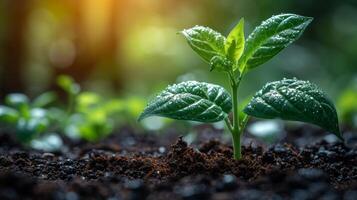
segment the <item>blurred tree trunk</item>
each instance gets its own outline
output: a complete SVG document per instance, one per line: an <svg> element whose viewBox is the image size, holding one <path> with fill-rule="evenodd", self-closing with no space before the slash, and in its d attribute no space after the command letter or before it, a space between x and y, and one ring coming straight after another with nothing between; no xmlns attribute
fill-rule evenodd
<svg viewBox="0 0 357 200"><path fill-rule="evenodd" d="M4 3L4 7L6 10L4 16L6 16L6 25L4 39L3 59L0 62L1 67L3 68L2 77L0 81L0 95L3 96L9 93L14 92L24 92L25 88L23 80L23 65L25 57L25 36L27 25L27 21L29 10L30 0L19 1L15 0L6 0Z"/></svg>
<svg viewBox="0 0 357 200"><path fill-rule="evenodd" d="M121 79L116 72L118 68L117 63L115 59L118 54L118 41L120 41L120 36L118 33L117 28L120 11L118 9L121 1L115 0L105 1L110 3L110 7L108 21L102 22L108 25L104 27L106 32L105 36L97 41L92 42L88 36L88 27L85 26L86 20L86 16L83 8L84 4L89 3L85 0L78 0L76 1L66 1L72 15L72 22L75 36L74 43L76 50L76 56L72 65L64 68L55 68L54 76L57 76L61 74L65 74L73 77L77 82L81 83L86 81L95 73L99 72L104 75L104 80L110 81L112 87L117 91L122 88L122 84ZM97 0L97 4L102 2Z"/></svg>
<svg viewBox="0 0 357 200"><path fill-rule="evenodd" d="M121 42L123 37L122 36L121 32L118 31L118 26L122 28L123 28L123 24L119 22L123 21L123 17L118 14L122 12L118 9L124 7L119 4L123 1L113 0L113 5L111 8L111 14L109 20L110 27L109 31L108 40L107 44L109 45L107 49L106 55L108 55L109 61L110 62L106 65L107 67L106 71L108 76L111 76L112 84L113 89L118 92L119 91L123 88L122 81L121 73L117 73L120 68L120 66L116 66L122 64L117 57L122 55L119 46L120 48L119 42Z"/></svg>

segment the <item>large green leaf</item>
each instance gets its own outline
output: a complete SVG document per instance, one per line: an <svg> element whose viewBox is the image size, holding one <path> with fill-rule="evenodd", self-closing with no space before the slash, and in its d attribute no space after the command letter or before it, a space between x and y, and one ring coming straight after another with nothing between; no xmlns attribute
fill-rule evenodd
<svg viewBox="0 0 357 200"><path fill-rule="evenodd" d="M225 50L227 57L236 63L241 56L243 52L244 48L245 41L244 36L244 19L242 18L239 22L232 30L227 37L225 45Z"/></svg>
<svg viewBox="0 0 357 200"><path fill-rule="evenodd" d="M181 120L189 120L203 122L215 122L225 119L232 108L232 101L228 92L220 86L202 82L188 81L177 84L168 87L162 92L151 102L149 104L139 118L141 120L147 117L156 115Z"/></svg>
<svg viewBox="0 0 357 200"><path fill-rule="evenodd" d="M251 33L246 41L245 51L240 61L240 65L241 71L245 68L250 69L258 66L264 63L269 60L290 44L298 39L309 24L313 18L301 16L293 14L281 14L272 17L266 20Z"/></svg>
<svg viewBox="0 0 357 200"><path fill-rule="evenodd" d="M223 56L225 53L225 37L223 36L219 33L207 27L199 26L195 26L195 27L188 29L183 30L182 33L186 39L188 43L196 53L198 53L203 59L209 63L213 57L219 55Z"/></svg>
<svg viewBox="0 0 357 200"><path fill-rule="evenodd" d="M269 119L274 118L280 118L286 120L291 120L311 123L319 126L337 135L341 140L342 138L339 128L337 114L334 105L316 85L309 82L295 79L284 79L284 80L268 83L259 91L255 95L248 105L245 107L244 112L249 115L260 118L265 118Z"/></svg>

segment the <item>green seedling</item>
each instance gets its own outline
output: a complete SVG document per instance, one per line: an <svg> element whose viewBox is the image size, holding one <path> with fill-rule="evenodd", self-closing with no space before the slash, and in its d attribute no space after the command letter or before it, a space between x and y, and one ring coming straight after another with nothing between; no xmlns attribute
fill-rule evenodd
<svg viewBox="0 0 357 200"><path fill-rule="evenodd" d="M80 86L74 81L72 77L65 75L61 75L57 77L57 82L58 86L64 90L67 93L68 97L68 101L67 112L69 115L72 111L73 112L75 100L76 96L79 94L80 90Z"/></svg>
<svg viewBox="0 0 357 200"><path fill-rule="evenodd" d="M57 80L58 85L68 94L68 100L66 112L60 109L56 109L56 112L53 112L54 118L61 119L59 123L61 128L65 133L68 136L72 138L80 138L89 141L96 141L110 134L114 128L113 116L122 110L125 106L117 100L105 100L96 93L81 91L80 87L71 77L64 75L60 75Z"/></svg>
<svg viewBox="0 0 357 200"><path fill-rule="evenodd" d="M241 159L241 138L243 131L250 116L267 119L278 118L311 123L319 126L333 133L342 140L342 136L340 132L336 110L333 104L319 88L314 84L294 78L267 83L261 90L256 93L244 109L240 110L238 104L238 91L242 78L253 69L265 63L290 44L298 39L312 20L312 18L291 14L280 14L263 21L249 36L245 41L244 34L244 19L240 20L227 37L207 27L197 26L181 32L193 50L211 65L211 71L217 71L226 73L230 82L231 94L222 87L218 85L203 82L189 81L169 86L151 101L140 116L139 120L152 116L161 116L181 120L189 120L201 122L215 122L224 120L233 137L234 159ZM228 116L231 112L233 113L232 121Z"/></svg>
<svg viewBox="0 0 357 200"><path fill-rule="evenodd" d="M12 130L15 131L17 139L23 143L27 143L46 131L50 126L50 121L48 115L48 110L44 108L55 100L56 96L52 92L48 92L41 95L36 98L31 102L27 96L23 94L17 93L10 94L6 96L5 101L5 105L0 105L0 123L10 129L14 129Z"/></svg>
<svg viewBox="0 0 357 200"><path fill-rule="evenodd" d="M114 127L112 116L116 111L113 107L107 105L111 104L114 105L113 100L106 101L96 94L91 92L81 92L75 100L75 112L70 116L70 120L69 126L73 127L72 131L77 131L81 138L90 141L95 141L108 135L111 133Z"/></svg>
<svg viewBox="0 0 357 200"><path fill-rule="evenodd" d="M339 108L340 117L345 123L355 128L357 128L357 105L356 101L357 97L357 83L353 86L351 86L342 91L341 95L340 95L337 103L337 107Z"/></svg>

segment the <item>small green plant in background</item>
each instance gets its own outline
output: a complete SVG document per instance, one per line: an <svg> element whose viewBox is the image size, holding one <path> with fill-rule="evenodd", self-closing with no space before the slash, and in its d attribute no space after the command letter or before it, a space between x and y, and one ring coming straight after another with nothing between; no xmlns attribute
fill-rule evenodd
<svg viewBox="0 0 357 200"><path fill-rule="evenodd" d="M5 97L5 104L0 106L0 123L12 131L16 132L16 138L20 141L24 143L29 143L33 139L39 137L43 132L47 131L50 127L51 122L48 116L48 111L45 107L51 103L56 100L56 96L53 92L48 92L41 95L36 98L31 102L25 94L17 93L10 94Z"/></svg>
<svg viewBox="0 0 357 200"><path fill-rule="evenodd" d="M201 122L215 122L224 120L232 136L235 159L241 159L241 138L243 131L250 116L267 119L278 118L311 123L319 126L333 133L342 140L336 110L333 104L317 86L307 81L299 80L295 78L267 83L261 90L257 92L243 110L239 110L238 99L238 90L243 77L253 69L265 63L290 44L298 39L313 18L290 14L280 14L263 21L249 36L245 41L244 34L244 19L240 20L227 37L207 27L197 26L181 32L193 50L211 65L211 71L217 71L226 73L230 82L231 94L222 87L218 85L203 82L189 81L169 86L151 101L140 116L139 120L152 116L161 116L181 120L189 120ZM232 120L228 117L232 110L233 116Z"/></svg>
<svg viewBox="0 0 357 200"><path fill-rule="evenodd" d="M48 151L54 151L59 149L63 144L59 135L64 134L72 139L80 139L93 142L105 137L112 133L114 129L135 120L137 115L145 106L145 102L143 98L136 97L116 98L112 98L106 99L94 92L82 91L79 85L74 81L72 77L66 75L62 75L57 78L57 84L66 94L67 99L63 107L56 93L51 91L42 94L35 98L31 101L25 94L17 93L7 95L4 100L4 104L0 106L0 127L14 134L19 142L37 149Z"/></svg>
<svg viewBox="0 0 357 200"><path fill-rule="evenodd" d="M339 97L337 104L338 107L340 112L339 113L342 120L347 124L353 127L353 128L357 128L357 80L356 80L353 85L350 86L343 90L342 93Z"/></svg>
<svg viewBox="0 0 357 200"><path fill-rule="evenodd" d="M80 93L81 89L79 85L74 81L72 77L65 75L61 75L57 77L57 83L59 87L65 91L68 97L67 106L67 114L69 114L73 112L75 104L75 100L78 94Z"/></svg>
<svg viewBox="0 0 357 200"><path fill-rule="evenodd" d="M136 97L118 98L106 99L99 95L93 92L81 91L80 87L70 76L62 75L57 78L58 85L66 92L68 99L67 97L66 109L61 109L57 108L53 110L53 114L52 117L58 119L58 123L61 130L68 136L73 139L82 139L93 142L103 138L111 134L116 127L118 127L124 123L130 123L130 121L134 121L139 112L144 108L144 100L140 98Z"/></svg>
<svg viewBox="0 0 357 200"><path fill-rule="evenodd" d="M57 110L56 115L57 119L61 119L59 123L66 135L72 138L83 139L90 141L96 141L110 134L114 127L113 115L121 112L124 106L119 100L113 99L109 100L105 100L97 94L92 92L81 91L80 87L71 77L64 75L60 75L57 80L58 85L67 93L68 100L67 101L67 109Z"/></svg>

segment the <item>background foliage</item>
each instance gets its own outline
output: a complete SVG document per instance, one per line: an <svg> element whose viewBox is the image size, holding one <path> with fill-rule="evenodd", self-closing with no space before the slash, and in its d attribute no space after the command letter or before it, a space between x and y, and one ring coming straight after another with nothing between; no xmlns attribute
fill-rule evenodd
<svg viewBox="0 0 357 200"><path fill-rule="evenodd" d="M302 38L264 66L246 77L241 92L244 96L252 95L252 91L259 89L265 82L295 77L310 80L320 86L336 101L340 101L341 112L349 112L343 116L350 116L351 104L357 104L350 100L339 100L340 95L350 97L356 92L357 76L357 2L353 0L258 0L254 1L242 0L79 0L44 0L0 0L0 96L2 100L8 93L19 92L27 94L31 99L48 90L59 92L59 100L66 102L66 94L57 86L56 77L61 74L72 76L85 90L95 92L102 96L118 97L139 96L146 98L164 88L168 84L188 80L208 81L227 86L226 76L215 72L208 72L207 65L190 50L184 39L176 34L180 30L199 24L211 27L218 31L226 34L238 21L241 17L245 17L245 36L249 34L255 26L272 15L287 12L314 17L314 20Z"/></svg>

